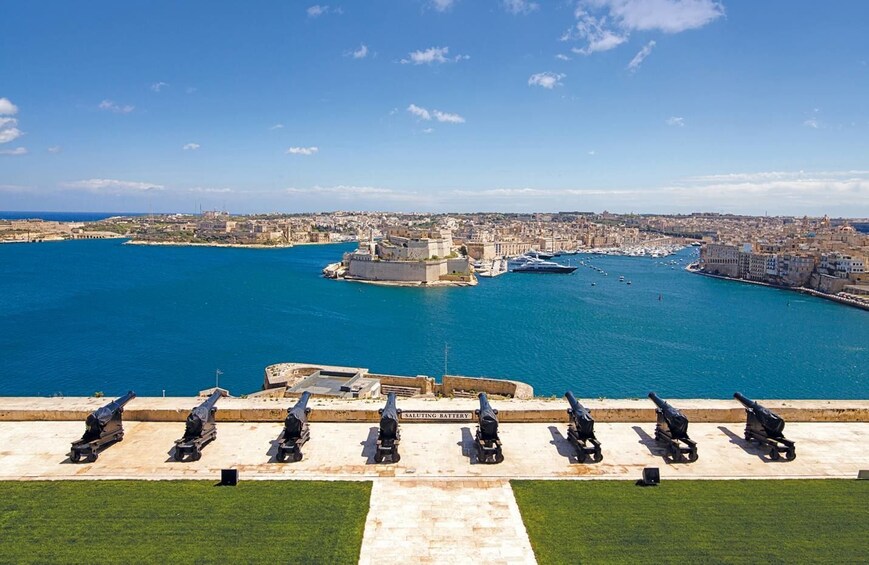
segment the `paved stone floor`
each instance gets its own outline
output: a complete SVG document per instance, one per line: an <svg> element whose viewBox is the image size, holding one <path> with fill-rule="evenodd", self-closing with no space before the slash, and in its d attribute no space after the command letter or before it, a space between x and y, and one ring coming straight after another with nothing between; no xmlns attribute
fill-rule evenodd
<svg viewBox="0 0 869 565"><path fill-rule="evenodd" d="M403 562L412 563L506 563L515 564L536 562L509 481L502 479L475 479L446 481L435 479L403 479L376 479L373 484L370 509L366 523L360 558L360 565Z"/></svg>
<svg viewBox="0 0 869 565"><path fill-rule="evenodd" d="M402 424L401 461L393 465L376 465L373 458L377 427L367 424L311 423L311 439L303 449L304 459L298 463L279 464L274 461L275 441L282 427L279 423L218 423L218 439L204 449L200 462L176 463L171 456L174 440L183 434L184 423L125 422L126 439L108 449L92 464L72 464L67 456L71 442L83 434L84 422L0 422L0 479L124 478L171 479L216 477L221 468L234 467L240 470L242 479L367 479L377 477L410 477L448 479L491 478L638 478L643 467L660 466L662 478L736 478L855 477L859 469L869 469L869 423L788 423L785 435L797 442L797 460L770 462L758 448L744 443L741 424L691 423L689 433L698 443L699 461L689 464L667 464L652 439L654 424L598 423L595 430L603 446L604 460L597 464L577 464L566 438L566 424L501 424L505 461L497 465L479 465L473 458L473 424Z"/></svg>

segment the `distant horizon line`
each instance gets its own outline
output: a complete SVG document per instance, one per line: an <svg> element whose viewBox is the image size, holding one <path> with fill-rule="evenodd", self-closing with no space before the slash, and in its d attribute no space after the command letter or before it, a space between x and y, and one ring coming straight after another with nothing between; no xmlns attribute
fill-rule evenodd
<svg viewBox="0 0 869 565"><path fill-rule="evenodd" d="M697 211L680 213L634 212L625 213L621 212L568 210L552 211L481 211L465 212L451 211L441 212L415 211L361 210L344 209L290 212L286 211L270 211L238 213L215 209L196 212L170 211L145 211L141 212L125 211L41 210L0 210L0 219L6 219L1 216L6 213L15 214L85 214L92 215L125 216L169 215L176 214L196 216L208 212L221 212L231 216L264 215L276 214L291 215L345 213L399 214L416 215L458 215L481 214L506 214L511 215L534 214L592 214L596 215L605 213L620 216L684 216L713 214L724 216L781 218L821 218L826 217L832 220L855 220L859 222L869 221L869 216L830 216L826 214L821 215L755 214L709 211Z"/></svg>

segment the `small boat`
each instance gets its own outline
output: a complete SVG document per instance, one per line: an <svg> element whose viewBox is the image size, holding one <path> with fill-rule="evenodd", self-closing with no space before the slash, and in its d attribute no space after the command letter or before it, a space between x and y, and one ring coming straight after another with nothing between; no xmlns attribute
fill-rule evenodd
<svg viewBox="0 0 869 565"><path fill-rule="evenodd" d="M596 286L596 284L597 283L593 282L591 284L592 287Z"/></svg>
<svg viewBox="0 0 869 565"><path fill-rule="evenodd" d="M627 281L626 283L627 285L631 285L632 284L631 281Z"/></svg>
<svg viewBox="0 0 869 565"><path fill-rule="evenodd" d="M623 282L625 281L625 277L624 276L620 276L619 278L619 282Z"/></svg>

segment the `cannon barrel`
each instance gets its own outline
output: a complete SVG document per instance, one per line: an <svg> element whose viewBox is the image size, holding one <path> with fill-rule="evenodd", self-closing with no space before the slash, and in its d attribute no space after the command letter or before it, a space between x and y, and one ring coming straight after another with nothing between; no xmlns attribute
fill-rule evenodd
<svg viewBox="0 0 869 565"><path fill-rule="evenodd" d="M398 418L399 412L396 403L396 394L390 391L387 396L387 401L385 407L379 410L380 414L380 431L381 435L390 438L396 438L398 427Z"/></svg>
<svg viewBox="0 0 869 565"><path fill-rule="evenodd" d="M779 416L760 404L750 399L738 392L734 392L734 396L747 410L751 410L769 435L776 436L781 434L785 426L785 421Z"/></svg>
<svg viewBox="0 0 869 565"><path fill-rule="evenodd" d="M488 438L496 436L498 429L498 424L497 411L492 408L488 401L486 394L482 392L479 393L480 409L476 411L480 428L483 434Z"/></svg>
<svg viewBox="0 0 869 565"><path fill-rule="evenodd" d="M102 427L117 413L122 410L125 405L137 395L132 390L117 399L108 403L91 413L88 417L85 425L90 429L96 426L95 430Z"/></svg>
<svg viewBox="0 0 869 565"><path fill-rule="evenodd" d="M667 402L662 399L654 392L650 392L648 396L656 405L659 409L670 430L670 433L676 438L683 438L687 437L688 419L677 409Z"/></svg>
<svg viewBox="0 0 869 565"><path fill-rule="evenodd" d="M287 416L285 420L285 429L289 438L295 438L300 436L304 427L307 423L307 416L308 412L307 405L308 401L311 396L309 392L304 392L294 406L288 409Z"/></svg>
<svg viewBox="0 0 869 565"><path fill-rule="evenodd" d="M208 421L210 414L216 409L215 405L217 401L223 394L217 389L204 401L199 405L193 408L187 418L186 425L186 437L201 435L203 424Z"/></svg>
<svg viewBox="0 0 869 565"><path fill-rule="evenodd" d="M578 402L571 391L567 391L565 395L570 406L569 413L574 424L579 432L585 435L593 434L594 421L588 409Z"/></svg>

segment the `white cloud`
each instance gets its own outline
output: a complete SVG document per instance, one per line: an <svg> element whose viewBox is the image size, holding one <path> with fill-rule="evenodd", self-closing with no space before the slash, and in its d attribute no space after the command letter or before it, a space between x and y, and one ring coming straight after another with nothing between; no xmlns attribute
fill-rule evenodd
<svg viewBox="0 0 869 565"><path fill-rule="evenodd" d="M96 179L91 179L62 183L60 186L64 188L86 190L96 192L106 192L110 193L156 191L163 190L165 186L152 183L132 181L126 181L114 179Z"/></svg>
<svg viewBox="0 0 869 565"><path fill-rule="evenodd" d="M122 114L127 114L131 112L136 108L132 105L124 105L122 106L110 100L103 100L98 107L100 109Z"/></svg>
<svg viewBox="0 0 869 565"><path fill-rule="evenodd" d="M559 60L566 61L568 61L572 59L568 56L560 53L555 55L555 58Z"/></svg>
<svg viewBox="0 0 869 565"><path fill-rule="evenodd" d="M682 127L685 125L683 117L670 116L666 121L667 126Z"/></svg>
<svg viewBox="0 0 869 565"><path fill-rule="evenodd" d="M15 115L18 111L18 107L14 104L7 98L3 97L4 98L0 98L0 115Z"/></svg>
<svg viewBox="0 0 869 565"><path fill-rule="evenodd" d="M442 123L449 123L456 124L465 123L465 118L458 114L445 112L435 109L431 111L424 108L411 103L406 110L410 113L425 121L429 121L434 119Z"/></svg>
<svg viewBox="0 0 869 565"><path fill-rule="evenodd" d="M442 112L434 109L432 113L438 122L449 123L465 123L465 118L459 115L454 113L450 113Z"/></svg>
<svg viewBox="0 0 869 565"><path fill-rule="evenodd" d="M456 0L430 0L430 6L435 10L439 12L444 12L452 8Z"/></svg>
<svg viewBox="0 0 869 565"><path fill-rule="evenodd" d="M523 14L528 14L539 9L539 4L526 0L502 0L502 7L508 12L515 15Z"/></svg>
<svg viewBox="0 0 869 565"><path fill-rule="evenodd" d="M11 156L17 156L26 155L29 151L24 147L18 147L13 149L6 149L0 150L0 155Z"/></svg>
<svg viewBox="0 0 869 565"><path fill-rule="evenodd" d="M62 146L56 145L55 146L51 146L47 148L47 152L54 154L58 154L62 152L63 150Z"/></svg>
<svg viewBox="0 0 869 565"><path fill-rule="evenodd" d="M286 154L300 155L307 156L311 156L319 152L319 148L317 146L305 147L294 147L289 148L286 152Z"/></svg>
<svg viewBox="0 0 869 565"><path fill-rule="evenodd" d="M268 129L272 130L275 130L284 128L284 124L280 123L276 123L278 124L275 124Z"/></svg>
<svg viewBox="0 0 869 565"><path fill-rule="evenodd" d="M165 87L169 86L169 84L165 82L160 81L160 82L153 83L150 87L151 90L158 93Z"/></svg>
<svg viewBox="0 0 869 565"><path fill-rule="evenodd" d="M188 192L196 193L213 194L223 194L235 192L229 188L219 188L197 187L188 189Z"/></svg>
<svg viewBox="0 0 869 565"><path fill-rule="evenodd" d="M567 76L565 74L549 72L544 72L531 75L528 80L528 85L532 86L536 85L547 89L551 89L562 84L561 80Z"/></svg>
<svg viewBox="0 0 869 565"><path fill-rule="evenodd" d="M184 145L183 145L182 149L185 150L195 150L200 149L201 145L197 143L188 143Z"/></svg>
<svg viewBox="0 0 869 565"><path fill-rule="evenodd" d="M452 57L448 57L449 47L432 47L427 49L414 51L408 54L408 58L401 59L401 64L412 64L416 65L427 64L431 65L435 63L439 64L451 62L457 62L461 60L466 60L471 57L467 55L457 55Z"/></svg>
<svg viewBox="0 0 869 565"><path fill-rule="evenodd" d="M607 22L605 16L597 18L578 7L575 13L577 21L574 27L563 35L561 39L565 41L573 39L583 40L588 44L582 48L573 47L572 52L579 54L588 55L592 53L610 50L627 41L628 37L627 33L615 31L606 28Z"/></svg>
<svg viewBox="0 0 869 565"><path fill-rule="evenodd" d="M594 156L596 155L596 151L595 150L591 150L586 153L590 156Z"/></svg>
<svg viewBox="0 0 869 565"><path fill-rule="evenodd" d="M425 108L419 107L414 104L410 104L407 109L407 111L416 116L426 121L431 120L431 114Z"/></svg>
<svg viewBox="0 0 869 565"><path fill-rule="evenodd" d="M671 34L702 27L723 16L725 12L723 5L715 0L580 0L574 13L577 23L561 36L562 40L579 40L585 42L585 47L573 47L574 52L587 55L596 52L612 49L626 42L631 33L637 31L658 31Z"/></svg>
<svg viewBox="0 0 869 565"><path fill-rule="evenodd" d="M423 133L428 134L432 133L434 130L434 129L430 127L422 130Z"/></svg>
<svg viewBox="0 0 869 565"><path fill-rule="evenodd" d="M306 11L307 15L311 18L316 18L330 13L334 14L339 15L343 14L343 9L340 7L332 7L328 5L313 5L308 7Z"/></svg>
<svg viewBox="0 0 869 565"><path fill-rule="evenodd" d="M427 201L429 197L414 191L403 191L379 187L344 185L338 185L329 187L315 186L308 188L300 188L292 187L285 189L285 193L299 197L324 196L341 200L351 200L356 201L368 199L380 203L386 201L409 202L417 204Z"/></svg>
<svg viewBox="0 0 869 565"><path fill-rule="evenodd" d="M819 129L821 126L820 121L813 117L806 120L803 123L804 126L809 127L815 129Z"/></svg>
<svg viewBox="0 0 869 565"><path fill-rule="evenodd" d="M628 30L645 31L655 30L671 34L702 27L724 15L725 11L721 3L714 0L594 0L593 2L607 10L611 18L621 27Z"/></svg>
<svg viewBox="0 0 869 565"><path fill-rule="evenodd" d="M10 142L20 137L25 134L17 126L19 121L15 118L4 117L0 116L0 144Z"/></svg>
<svg viewBox="0 0 869 565"><path fill-rule="evenodd" d="M632 72L636 72L645 59L651 54L652 50L656 44L655 40L650 41L644 46L639 51L630 62L627 67L628 70Z"/></svg>
<svg viewBox="0 0 869 565"><path fill-rule="evenodd" d="M361 59L366 58L369 52L368 48L365 44L361 44L359 48L354 50L349 53L353 59Z"/></svg>

